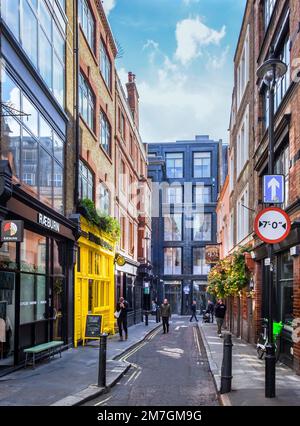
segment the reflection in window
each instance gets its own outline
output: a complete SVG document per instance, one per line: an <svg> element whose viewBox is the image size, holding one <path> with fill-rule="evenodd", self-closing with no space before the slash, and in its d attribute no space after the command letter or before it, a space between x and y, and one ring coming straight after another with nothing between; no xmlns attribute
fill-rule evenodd
<svg viewBox="0 0 300 426"><path fill-rule="evenodd" d="M193 274L198 275L206 275L209 273L210 269L210 265L207 265L205 259L205 249L204 247L200 247L198 248L194 248L193 251Z"/></svg>
<svg viewBox="0 0 300 426"><path fill-rule="evenodd" d="M80 161L79 168L79 197L80 199L84 199L88 198L93 201L94 187L94 181L92 172L86 167L82 161Z"/></svg>
<svg viewBox="0 0 300 426"><path fill-rule="evenodd" d="M181 241L182 239L182 214L172 214L174 215L165 216L164 219L164 240L167 241Z"/></svg>
<svg viewBox="0 0 300 426"><path fill-rule="evenodd" d="M100 212L109 215L110 213L110 193L107 187L102 183L100 185Z"/></svg>
<svg viewBox="0 0 300 426"><path fill-rule="evenodd" d="M206 214L196 213L193 217L193 237L194 241L211 241L212 237L212 215L210 214Z"/></svg>
<svg viewBox="0 0 300 426"><path fill-rule="evenodd" d="M94 129L94 118L95 102L95 98L93 93L87 82L83 76L84 75L80 74L79 95L79 105L80 113L88 125L93 131Z"/></svg>
<svg viewBox="0 0 300 426"><path fill-rule="evenodd" d="M51 13L45 0L7 0L1 2L2 10L2 15L5 22L16 38L20 42L26 53L50 90L51 90L61 106L63 106L64 96L65 64L65 22L55 2L51 1L53 8L53 13ZM57 20L53 17L56 15ZM21 28L19 23L21 20Z"/></svg>
<svg viewBox="0 0 300 426"><path fill-rule="evenodd" d="M6 117L3 118L2 142L0 148L1 159L7 159L10 163L14 177L22 182L25 189L38 198L42 200L62 214L64 210L63 190L64 184L63 175L64 145L63 141L56 133L38 110L31 102L20 90L4 68L2 70L2 98L4 102L9 104L14 108L20 109L31 115L27 118L23 117L21 121L20 118ZM40 176L37 175L39 169Z"/></svg>
<svg viewBox="0 0 300 426"><path fill-rule="evenodd" d="M170 178L182 178L183 176L183 153L167 153L166 156L166 161L167 177Z"/></svg>
<svg viewBox="0 0 300 426"><path fill-rule="evenodd" d="M181 204L183 201L182 186L172 186L166 188L166 203L171 204Z"/></svg>
<svg viewBox="0 0 300 426"><path fill-rule="evenodd" d="M182 253L182 249L180 248L165 248L164 251L164 274L168 275L172 275L181 274L182 266L182 261L181 257Z"/></svg>
<svg viewBox="0 0 300 426"><path fill-rule="evenodd" d="M109 122L107 118L103 112L101 112L100 117L100 144L103 149L110 155L111 145L111 127Z"/></svg>
<svg viewBox="0 0 300 426"><path fill-rule="evenodd" d="M193 157L194 161L194 177L197 178L207 178L211 177L211 153L209 152L196 152L198 153L194 153Z"/></svg>
<svg viewBox="0 0 300 426"><path fill-rule="evenodd" d="M204 186L200 185L202 186L195 186L194 189L194 202L198 204L202 204L211 203L212 201L212 191L210 186Z"/></svg>
<svg viewBox="0 0 300 426"><path fill-rule="evenodd" d="M102 40L100 42L100 67L101 73L109 89L111 89L111 63L105 46Z"/></svg>
<svg viewBox="0 0 300 426"><path fill-rule="evenodd" d="M45 273L46 269L46 238L40 235L24 229L24 240L21 244L21 271L40 273Z"/></svg>
<svg viewBox="0 0 300 426"><path fill-rule="evenodd" d="M94 18L91 12L87 2L86 0L79 0L79 5L78 3L79 11L79 21L88 43L92 50L94 50L94 29L95 25Z"/></svg>

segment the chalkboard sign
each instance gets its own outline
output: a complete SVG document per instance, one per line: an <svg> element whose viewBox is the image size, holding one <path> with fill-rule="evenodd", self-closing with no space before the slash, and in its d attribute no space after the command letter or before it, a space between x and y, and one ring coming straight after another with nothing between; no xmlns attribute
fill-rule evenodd
<svg viewBox="0 0 300 426"><path fill-rule="evenodd" d="M86 320L85 339L99 339L100 337L102 326L102 315L92 315L88 314L86 318Z"/></svg>

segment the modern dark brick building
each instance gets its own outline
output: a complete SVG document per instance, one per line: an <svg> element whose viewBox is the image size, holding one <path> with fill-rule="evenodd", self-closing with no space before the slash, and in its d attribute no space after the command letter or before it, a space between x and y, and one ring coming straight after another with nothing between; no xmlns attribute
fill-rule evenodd
<svg viewBox="0 0 300 426"><path fill-rule="evenodd" d="M196 136L195 140L186 140L169 143L157 143L148 145L149 161L148 175L152 180L152 257L154 280L154 290L153 297L157 297L159 303L165 296L169 299L173 313L185 315L189 312L192 299L197 299L198 309L206 305L206 287L209 268L205 261L205 246L216 242L216 205L219 187L220 163L222 156L222 141L212 141L208 135Z"/></svg>

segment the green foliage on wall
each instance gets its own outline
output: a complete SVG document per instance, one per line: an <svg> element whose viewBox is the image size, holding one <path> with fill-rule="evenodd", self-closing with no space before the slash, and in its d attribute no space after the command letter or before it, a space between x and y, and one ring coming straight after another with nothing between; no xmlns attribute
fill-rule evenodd
<svg viewBox="0 0 300 426"><path fill-rule="evenodd" d="M99 214L96 209L93 201L89 199L82 199L79 204L79 212L91 223L99 228L99 230L107 234L115 241L119 240L121 234L121 230L119 222L114 218L108 215L103 214Z"/></svg>

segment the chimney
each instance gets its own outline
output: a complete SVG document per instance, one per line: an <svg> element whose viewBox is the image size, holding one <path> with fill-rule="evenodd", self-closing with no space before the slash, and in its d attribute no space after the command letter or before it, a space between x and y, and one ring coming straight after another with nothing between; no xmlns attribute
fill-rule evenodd
<svg viewBox="0 0 300 426"><path fill-rule="evenodd" d="M137 128L139 128L139 96L136 85L135 81L136 77L132 72L128 72L128 83L126 84L128 101L130 108L132 112L134 122Z"/></svg>

